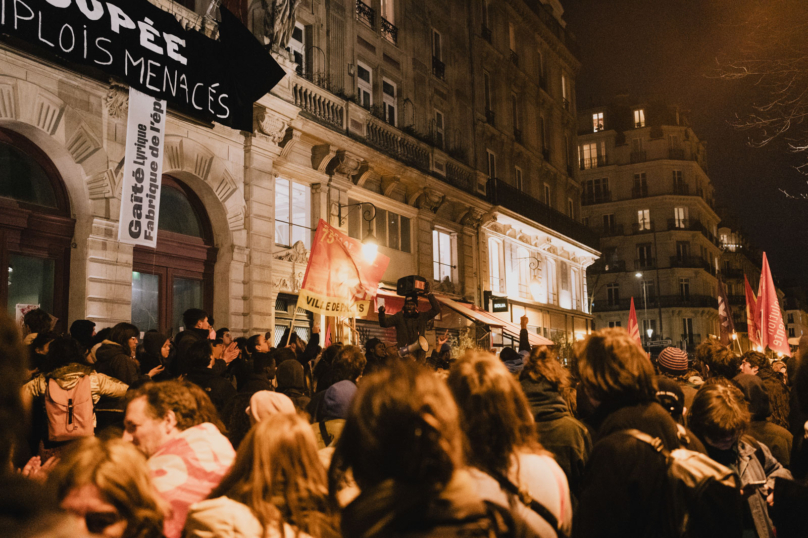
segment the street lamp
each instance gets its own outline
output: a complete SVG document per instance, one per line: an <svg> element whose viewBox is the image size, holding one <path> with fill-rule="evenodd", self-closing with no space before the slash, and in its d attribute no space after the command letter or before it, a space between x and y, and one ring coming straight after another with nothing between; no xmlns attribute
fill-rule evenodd
<svg viewBox="0 0 808 538"><path fill-rule="evenodd" d="M534 300L538 302L540 298L541 294L541 289L539 281L533 275L538 269L540 265L540 261L537 257L533 256L528 256L530 257L518 258L516 260L531 260L528 266L531 272L531 278L529 286L529 289Z"/></svg>
<svg viewBox="0 0 808 538"><path fill-rule="evenodd" d="M372 224L376 217L377 209L375 205L369 202L358 202L358 203L342 205L338 203L338 220L340 227L344 226L345 222L350 213L350 209L343 218L342 209L347 208L359 207L362 212L362 217L368 224L368 228L367 233L362 241L363 245L362 250L363 256L368 263L372 263L375 260L378 253L378 243L373 233ZM367 209L363 206L369 206Z"/></svg>
<svg viewBox="0 0 808 538"><path fill-rule="evenodd" d="M646 325L651 325L648 323L647 306L647 288L642 281L640 281L643 293L644 305L644 316ZM647 346L653 332L653 330L649 327L646 331L647 335L646 344ZM639 281L643 276L643 272L636 272L635 276Z"/></svg>

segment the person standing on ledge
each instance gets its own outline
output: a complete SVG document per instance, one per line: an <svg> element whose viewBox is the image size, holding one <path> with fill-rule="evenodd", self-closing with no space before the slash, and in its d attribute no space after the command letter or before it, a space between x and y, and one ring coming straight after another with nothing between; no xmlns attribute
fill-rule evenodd
<svg viewBox="0 0 808 538"><path fill-rule="evenodd" d="M390 316L385 316L385 306L379 307L378 314L380 328L396 327L397 346L400 348L416 342L420 336L425 336L427 322L437 316L440 312L440 305L432 293L430 283L426 282L424 291L431 306L430 310L423 312L418 312L418 298L416 294L406 296L402 311Z"/></svg>

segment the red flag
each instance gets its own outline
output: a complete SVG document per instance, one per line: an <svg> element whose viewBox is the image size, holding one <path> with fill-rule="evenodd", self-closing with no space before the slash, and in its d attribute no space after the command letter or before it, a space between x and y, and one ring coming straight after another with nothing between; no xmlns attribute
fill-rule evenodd
<svg viewBox="0 0 808 538"><path fill-rule="evenodd" d="M635 309L634 302L632 296L630 306L630 311L628 325L628 332L631 337L637 340L638 344L642 347L642 343Z"/></svg>
<svg viewBox="0 0 808 538"><path fill-rule="evenodd" d="M720 340L723 345L730 345L730 340L735 331L731 309L727 298L725 286L720 277L718 278L718 308L719 318Z"/></svg>
<svg viewBox="0 0 808 538"><path fill-rule="evenodd" d="M378 285L391 259L379 253L370 261L365 259L361 242L348 236L322 219L318 225L298 300L298 307L327 316L347 316L366 317L370 311L371 300L376 296Z"/></svg>
<svg viewBox="0 0 808 538"><path fill-rule="evenodd" d="M757 299L745 275L744 277L745 281L746 307L747 328L749 341L754 344L760 344L760 339L758 334L759 328L759 311L757 308Z"/></svg>
<svg viewBox="0 0 808 538"><path fill-rule="evenodd" d="M764 348L768 347L773 351L781 353L787 356L791 356L790 348L787 340L786 329L784 325L777 295L768 261L764 251L763 258L763 264L757 305L757 309L760 313L760 343Z"/></svg>

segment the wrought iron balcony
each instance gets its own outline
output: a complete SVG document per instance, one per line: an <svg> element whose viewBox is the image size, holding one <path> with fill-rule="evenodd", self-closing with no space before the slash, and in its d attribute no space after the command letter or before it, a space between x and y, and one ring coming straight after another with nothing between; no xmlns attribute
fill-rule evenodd
<svg viewBox="0 0 808 538"><path fill-rule="evenodd" d="M491 29L485 26L482 26L481 33L482 38L490 44L492 40L492 36Z"/></svg>
<svg viewBox="0 0 808 538"><path fill-rule="evenodd" d="M599 190L601 191L587 192L585 191L582 196L581 205L586 206L611 202L611 190Z"/></svg>
<svg viewBox="0 0 808 538"><path fill-rule="evenodd" d="M601 259L587 269L587 272L591 274L609 273L626 272L626 265L624 260L613 260L608 262Z"/></svg>
<svg viewBox="0 0 808 538"><path fill-rule="evenodd" d="M670 266L680 268L700 268L712 273L712 268L709 262L698 256L672 256L670 259Z"/></svg>
<svg viewBox="0 0 808 538"><path fill-rule="evenodd" d="M356 5L356 18L357 20L366 24L372 28L375 26L375 11L361 0L357 0Z"/></svg>
<svg viewBox="0 0 808 538"><path fill-rule="evenodd" d="M632 230L633 234L638 234L649 233L654 231L654 226L652 221L648 221L641 223L633 223Z"/></svg>
<svg viewBox="0 0 808 538"><path fill-rule="evenodd" d="M608 160L605 155L601 155L601 156L585 158L580 159L580 169L583 170L599 167L607 166Z"/></svg>
<svg viewBox="0 0 808 538"><path fill-rule="evenodd" d="M689 184L682 182L675 182L673 190L674 194L679 195L689 195Z"/></svg>
<svg viewBox="0 0 808 538"><path fill-rule="evenodd" d="M397 44L397 40L398 28L382 16L381 21L381 33L384 38L393 44Z"/></svg>
<svg viewBox="0 0 808 538"><path fill-rule="evenodd" d="M432 72L434 76L441 80L445 80L445 64L441 60L434 56L433 55L432 62Z"/></svg>
<svg viewBox="0 0 808 538"><path fill-rule="evenodd" d="M635 269L643 269L652 268L656 267L656 262L655 258L642 258L635 260Z"/></svg>
<svg viewBox="0 0 808 538"><path fill-rule="evenodd" d="M644 162L647 160L647 156L646 151L635 151L630 153L630 163L637 163Z"/></svg>
<svg viewBox="0 0 808 538"><path fill-rule="evenodd" d="M647 185L642 185L644 186L637 187L633 187L632 190L632 198L641 198L648 197L648 190Z"/></svg>

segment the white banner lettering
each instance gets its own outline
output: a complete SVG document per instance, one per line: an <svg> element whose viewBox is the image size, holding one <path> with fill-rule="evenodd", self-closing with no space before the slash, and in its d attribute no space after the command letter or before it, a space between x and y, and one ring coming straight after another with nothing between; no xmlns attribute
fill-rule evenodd
<svg viewBox="0 0 808 538"><path fill-rule="evenodd" d="M130 87L129 107L124 170L118 240L125 243L156 248L157 232L159 216L161 181L164 151L164 138L166 111L166 101L153 98Z"/></svg>

